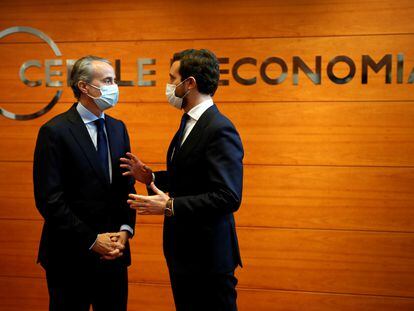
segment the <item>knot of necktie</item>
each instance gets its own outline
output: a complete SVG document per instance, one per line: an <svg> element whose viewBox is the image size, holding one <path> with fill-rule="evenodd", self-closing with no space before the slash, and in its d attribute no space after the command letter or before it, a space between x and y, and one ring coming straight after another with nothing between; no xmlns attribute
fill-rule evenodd
<svg viewBox="0 0 414 311"><path fill-rule="evenodd" d="M94 121L94 122L97 127L98 131L103 129L105 125L105 120L102 118L100 118Z"/></svg>

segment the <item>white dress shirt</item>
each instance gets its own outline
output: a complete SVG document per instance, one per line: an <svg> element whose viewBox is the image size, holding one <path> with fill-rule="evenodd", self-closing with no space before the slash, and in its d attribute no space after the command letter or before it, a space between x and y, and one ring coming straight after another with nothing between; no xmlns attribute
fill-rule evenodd
<svg viewBox="0 0 414 311"><path fill-rule="evenodd" d="M181 144L182 145L187 138L190 133L199 119L205 111L209 108L214 105L214 104L211 98L207 100L202 102L196 106L191 109L187 114L189 115L189 119L187 121L184 131L183 138Z"/></svg>
<svg viewBox="0 0 414 311"><path fill-rule="evenodd" d="M103 112L99 117L94 114L86 108L79 102L76 108L89 133L91 139L97 151L97 125L93 122L100 118L105 119L105 115ZM109 147L109 143L105 126L104 128L105 135L108 143L108 158L110 183L112 183L112 169L111 156ZM125 224L121 226L120 231L128 231L132 236L134 232L132 228L129 225ZM91 249L96 242L96 239L90 248Z"/></svg>

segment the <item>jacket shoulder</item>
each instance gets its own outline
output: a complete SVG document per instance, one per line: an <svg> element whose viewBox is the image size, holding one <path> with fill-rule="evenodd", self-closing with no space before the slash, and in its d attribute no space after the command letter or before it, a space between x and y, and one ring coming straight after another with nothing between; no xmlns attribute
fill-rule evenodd
<svg viewBox="0 0 414 311"><path fill-rule="evenodd" d="M105 114L105 117L107 121L108 123L108 121L117 126L122 126L120 127L126 128L126 127L125 123L121 120L113 117L107 114Z"/></svg>
<svg viewBox="0 0 414 311"><path fill-rule="evenodd" d="M230 119L219 111L217 109L217 111L213 116L210 122L209 126L212 130L216 130L224 128L233 129L231 130L237 131L235 126Z"/></svg>
<svg viewBox="0 0 414 311"><path fill-rule="evenodd" d="M57 131L66 127L68 122L68 115L70 110L63 113L57 115L52 118L42 125L40 129L53 131Z"/></svg>

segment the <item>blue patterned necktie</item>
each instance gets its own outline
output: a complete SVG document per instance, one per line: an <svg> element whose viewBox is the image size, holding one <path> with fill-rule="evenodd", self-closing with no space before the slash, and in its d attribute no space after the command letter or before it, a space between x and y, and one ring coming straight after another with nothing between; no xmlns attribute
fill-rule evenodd
<svg viewBox="0 0 414 311"><path fill-rule="evenodd" d="M109 170L108 146L108 144L106 136L104 131L105 121L103 118L100 118L94 121L94 122L97 128L97 150L100 161L105 173L108 182L110 181Z"/></svg>

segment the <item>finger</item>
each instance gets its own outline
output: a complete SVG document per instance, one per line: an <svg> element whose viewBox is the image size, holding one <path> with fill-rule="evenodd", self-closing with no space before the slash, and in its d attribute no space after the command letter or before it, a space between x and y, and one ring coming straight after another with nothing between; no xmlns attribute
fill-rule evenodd
<svg viewBox="0 0 414 311"><path fill-rule="evenodd" d="M119 253L112 255L106 255L101 258L108 260L113 260L118 258L122 256L123 254L123 252L119 252Z"/></svg>
<svg viewBox="0 0 414 311"><path fill-rule="evenodd" d="M138 210L138 207L135 206L129 203L127 203L131 205L129 206L131 209Z"/></svg>
<svg viewBox="0 0 414 311"><path fill-rule="evenodd" d="M131 169L131 165L127 164L120 164L120 168L126 169L130 170Z"/></svg>
<svg viewBox="0 0 414 311"><path fill-rule="evenodd" d="M132 176L132 173L129 171L122 173L122 176Z"/></svg>
<svg viewBox="0 0 414 311"><path fill-rule="evenodd" d="M125 163L131 165L132 163L133 162L129 159L125 158L121 157L123 158L120 158L120 162Z"/></svg>
<svg viewBox="0 0 414 311"><path fill-rule="evenodd" d="M164 193L156 187L154 182L151 182L150 187L153 192L154 190L154 193L159 194L159 195Z"/></svg>
<svg viewBox="0 0 414 311"><path fill-rule="evenodd" d="M128 151L126 155L132 160L136 162L140 162L140 161L137 156L136 156L133 154L129 152Z"/></svg>
<svg viewBox="0 0 414 311"><path fill-rule="evenodd" d="M132 207L138 207L142 205L140 204L136 201L128 200L127 203Z"/></svg>
<svg viewBox="0 0 414 311"><path fill-rule="evenodd" d="M111 238L116 238L118 240L120 238L121 234L118 232L111 232L113 233L109 233L110 238L113 239Z"/></svg>
<svg viewBox="0 0 414 311"><path fill-rule="evenodd" d="M111 255L109 260L113 260L118 258L122 256L124 254L121 252L117 254L113 256L112 257Z"/></svg>
<svg viewBox="0 0 414 311"><path fill-rule="evenodd" d="M117 242L116 245L117 243L116 248L120 251L121 251L125 249L125 245L121 244L123 243Z"/></svg>
<svg viewBox="0 0 414 311"><path fill-rule="evenodd" d="M105 256L114 256L116 255L121 251L117 248L115 248L115 249L111 251L106 253Z"/></svg>
<svg viewBox="0 0 414 311"><path fill-rule="evenodd" d="M135 203L130 204L130 207L136 209L147 209L149 205L148 203L137 202L133 202Z"/></svg>
<svg viewBox="0 0 414 311"><path fill-rule="evenodd" d="M134 203L129 205L130 208L138 211L148 210L149 207L148 204L142 203Z"/></svg>
<svg viewBox="0 0 414 311"><path fill-rule="evenodd" d="M150 200L149 197L150 196L146 196L134 194L129 194L130 199L132 199L139 202L148 202Z"/></svg>

